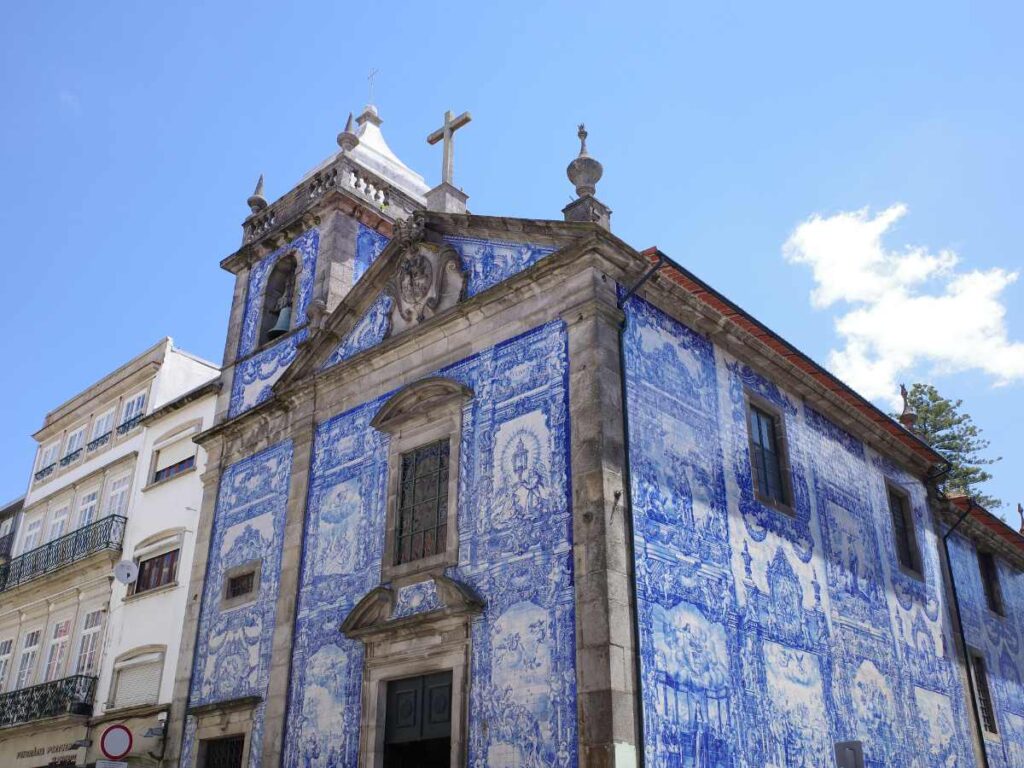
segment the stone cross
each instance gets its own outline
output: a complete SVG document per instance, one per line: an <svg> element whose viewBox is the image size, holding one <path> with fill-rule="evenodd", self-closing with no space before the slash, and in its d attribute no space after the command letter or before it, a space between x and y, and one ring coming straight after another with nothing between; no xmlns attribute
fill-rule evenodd
<svg viewBox="0 0 1024 768"><path fill-rule="evenodd" d="M369 73L367 78L368 82L368 96L369 98L368 103L373 105L373 99L374 81L379 72L378 68L372 68Z"/></svg>
<svg viewBox="0 0 1024 768"><path fill-rule="evenodd" d="M467 111L454 118L450 110L445 113L443 126L432 133L427 138L428 144L433 145L443 140L444 144L443 154L442 183L452 184L453 172L453 144L454 132L471 121L471 116Z"/></svg>

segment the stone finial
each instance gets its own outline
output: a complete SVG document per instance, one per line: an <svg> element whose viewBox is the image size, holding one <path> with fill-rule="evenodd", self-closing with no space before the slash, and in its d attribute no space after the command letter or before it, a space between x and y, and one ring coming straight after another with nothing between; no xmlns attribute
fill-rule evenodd
<svg viewBox="0 0 1024 768"><path fill-rule="evenodd" d="M583 123L578 126L578 137L581 143L580 154L567 166L567 175L570 181L574 186L578 196L594 195L596 191L596 184L601 178L603 174L603 167L598 161L590 157L587 152L586 141L588 134Z"/></svg>
<svg viewBox="0 0 1024 768"><path fill-rule="evenodd" d="M903 409L899 417L900 422L909 432L914 430L918 417L917 413L913 410L909 403L909 394L905 385L901 383L900 388L901 395L903 402Z"/></svg>
<svg viewBox="0 0 1024 768"><path fill-rule="evenodd" d="M263 195L264 189L264 175L260 174L253 194L246 200L252 214L255 214L267 208L269 204Z"/></svg>
<svg viewBox="0 0 1024 768"><path fill-rule="evenodd" d="M568 166L566 172L570 181L574 186L578 197L562 210L566 221L577 222L594 223L610 231L610 218L612 210L595 198L596 184L603 176L603 167L598 161L590 157L587 151L586 142L588 134L583 123L578 126L578 136L580 140L580 153Z"/></svg>
<svg viewBox="0 0 1024 768"><path fill-rule="evenodd" d="M359 143L359 138L354 129L354 122L352 113L349 113L347 121L343 131L337 135L337 143L346 152L350 151L356 147Z"/></svg>

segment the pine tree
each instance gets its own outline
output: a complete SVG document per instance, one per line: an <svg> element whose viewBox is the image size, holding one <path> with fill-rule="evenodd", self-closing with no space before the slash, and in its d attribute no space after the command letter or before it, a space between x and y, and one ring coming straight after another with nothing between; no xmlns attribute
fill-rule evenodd
<svg viewBox="0 0 1024 768"><path fill-rule="evenodd" d="M981 486L993 477L985 468L1000 461L1001 457L989 458L984 455L990 444L969 414L961 412L962 400L951 401L941 396L935 387L927 384L915 383L908 392L907 401L910 409L918 415L914 432L952 464L951 472L944 478L941 488L948 493L965 493L974 498L975 502L993 511L1002 505L1002 501L981 492Z"/></svg>

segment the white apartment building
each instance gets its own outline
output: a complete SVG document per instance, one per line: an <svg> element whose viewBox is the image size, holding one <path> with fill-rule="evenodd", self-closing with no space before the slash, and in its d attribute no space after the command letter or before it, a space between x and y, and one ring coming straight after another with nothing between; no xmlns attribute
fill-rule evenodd
<svg viewBox="0 0 1024 768"><path fill-rule="evenodd" d="M174 347L167 337L48 414L35 437L39 448L8 562L0 562L0 766L15 768L87 764L103 724L120 710L126 715L160 705L160 681L146 689L146 681L157 677L153 661L161 659L159 678L173 678L186 588L176 588L179 561L191 558L191 534L201 495L200 470L205 459L191 441L191 434L212 423L218 367ZM122 558L138 562L139 579L129 587L113 580L113 566ZM149 639L130 625L137 620L149 622ZM139 765L155 763L145 755Z"/></svg>

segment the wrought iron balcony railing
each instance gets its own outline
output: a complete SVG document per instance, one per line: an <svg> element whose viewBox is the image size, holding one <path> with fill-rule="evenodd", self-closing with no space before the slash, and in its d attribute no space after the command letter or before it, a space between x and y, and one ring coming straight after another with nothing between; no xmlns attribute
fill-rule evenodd
<svg viewBox="0 0 1024 768"><path fill-rule="evenodd" d="M60 466L64 467L68 465L78 459L82 455L83 449L79 448L69 453L60 459Z"/></svg>
<svg viewBox="0 0 1024 768"><path fill-rule="evenodd" d="M25 688L0 694L0 728L13 726L46 718L69 714L91 716L97 678L92 676L76 675Z"/></svg>
<svg viewBox="0 0 1024 768"><path fill-rule="evenodd" d="M138 425L143 417L143 414L139 414L121 423L117 428L118 435L124 435Z"/></svg>
<svg viewBox="0 0 1024 768"><path fill-rule="evenodd" d="M95 438L87 444L87 451L91 452L96 450L100 447L109 442L112 435L112 431L109 431Z"/></svg>
<svg viewBox="0 0 1024 768"><path fill-rule="evenodd" d="M120 551L127 518L120 516L108 516L75 530L42 546L29 551L0 566L0 591L7 591L31 580L60 569L100 551L109 550Z"/></svg>
<svg viewBox="0 0 1024 768"><path fill-rule="evenodd" d="M48 476L53 473L57 465L55 461L35 473L34 477L36 481L40 481L44 479Z"/></svg>

